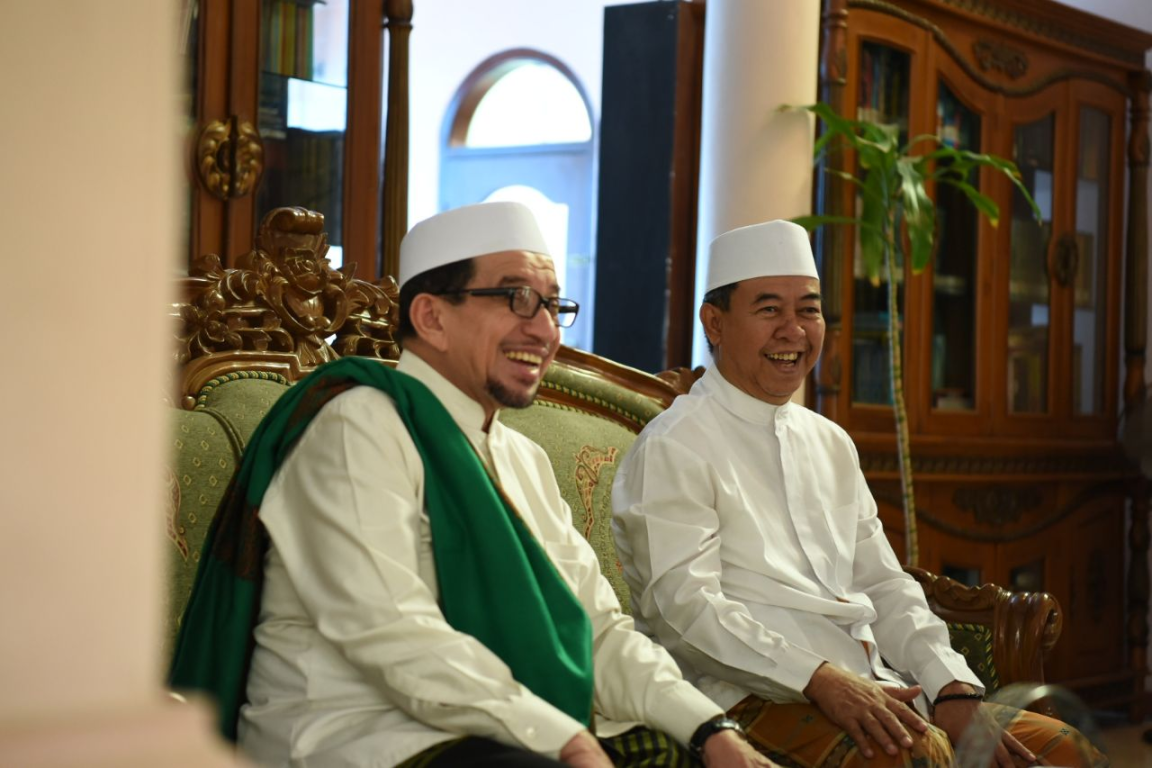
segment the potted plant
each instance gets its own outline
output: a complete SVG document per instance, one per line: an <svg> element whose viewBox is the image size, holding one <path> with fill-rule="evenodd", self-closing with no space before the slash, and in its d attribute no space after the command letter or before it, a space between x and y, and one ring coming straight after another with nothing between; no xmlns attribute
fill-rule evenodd
<svg viewBox="0 0 1152 768"><path fill-rule="evenodd" d="M874 286L887 283L889 366L906 537L905 564L914 566L918 560L918 543L906 402L903 379L897 276L907 254L913 274L921 273L934 257L937 226L935 204L929 193L930 182L956 187L994 227L999 223L999 206L969 181L971 170L985 168L1004 174L1021 192L1038 222L1042 214L1021 179L1018 169L1011 160L943 145L935 135L919 135L901 145L897 126L841 117L825 102L801 107L783 106L782 110L801 109L815 114L824 127L814 147L815 159L825 170L857 188L860 200L858 217L819 214L793 219L809 230L824 225L850 225L856 227L864 271ZM837 169L824 162L832 154L847 149L854 151L858 173Z"/></svg>

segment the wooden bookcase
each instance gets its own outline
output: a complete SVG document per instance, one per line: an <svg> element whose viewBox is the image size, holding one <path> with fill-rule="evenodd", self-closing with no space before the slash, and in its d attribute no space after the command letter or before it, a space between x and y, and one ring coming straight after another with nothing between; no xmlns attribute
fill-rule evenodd
<svg viewBox="0 0 1152 768"><path fill-rule="evenodd" d="M1068 687L1096 707L1128 707L1133 717L1142 717L1148 602L1148 490L1116 441L1120 403L1143 397L1146 262L1149 74L1142 64L1152 36L1045 0L825 0L822 47L822 98L846 115L897 125L903 136L934 134L942 141L1015 159L1043 214L1043 225L1032 221L1021 197L1001 175L981 174L977 185L1001 206L997 228L959 196L937 189L941 228L934 267L901 281L905 382L909 409L922 567L970 583L995 582L1008 588L1052 592L1065 610L1064 632L1047 666L1048 679ZM857 265L855 232L835 227L818 238L828 329L813 405L851 432L896 551L903 552L903 530L888 378L886 294L868 284ZM856 191L827 173L819 179L817 206L826 212L853 212ZM1127 323L1126 356L1122 362L1121 322ZM832 161L845 168L856 161L847 155Z"/></svg>
<svg viewBox="0 0 1152 768"><path fill-rule="evenodd" d="M324 213L331 245L341 247L344 263L356 262L356 276L368 280L395 273L399 242L407 227L407 42L413 12L411 0L336 0L324 3L307 0L181 0L183 35L187 65L183 109L187 119L187 172L189 181L186 212L188 256L217 253L226 265L250 248L258 221L267 211L282 205L304 205ZM345 110L324 108L322 121L299 114L299 108L308 101L346 105ZM389 31L387 109L384 103L385 28ZM384 112L388 112L386 151L381 150Z"/></svg>

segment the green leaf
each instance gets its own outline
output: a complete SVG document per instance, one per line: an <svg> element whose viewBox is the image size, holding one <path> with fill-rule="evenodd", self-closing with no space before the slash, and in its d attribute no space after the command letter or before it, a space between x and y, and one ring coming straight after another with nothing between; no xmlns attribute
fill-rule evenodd
<svg viewBox="0 0 1152 768"><path fill-rule="evenodd" d="M863 182L851 173L835 168L826 167L822 170L827 174L835 176L858 187L863 187Z"/></svg>
<svg viewBox="0 0 1152 768"><path fill-rule="evenodd" d="M905 154L910 154L910 150L920 143L928 141L939 143L939 137L934 134L920 134L910 140L902 152Z"/></svg>
<svg viewBox="0 0 1152 768"><path fill-rule="evenodd" d="M965 181L944 178L941 183L947 184L961 190L977 209L982 214L988 217L993 227L997 227L999 222L999 209L997 204L990 198Z"/></svg>
<svg viewBox="0 0 1152 768"><path fill-rule="evenodd" d="M935 232L935 211L934 204L927 192L923 167L926 161L921 158L902 157L897 161L896 168L900 182L900 197L903 203L903 217L907 230L911 247L911 264L914 272L921 272L930 260L932 255Z"/></svg>
<svg viewBox="0 0 1152 768"><path fill-rule="evenodd" d="M819 214L794 217L789 220L803 227L807 230L811 231L821 226L830 225L852 225L867 228L874 225L859 218Z"/></svg>
<svg viewBox="0 0 1152 768"><path fill-rule="evenodd" d="M835 138L843 138L850 146L855 147L858 139L858 123L840 116L828 105L823 102L811 105L799 106L784 105L780 107L778 111L804 110L814 114L824 123L824 128L814 146L814 154L818 154Z"/></svg>

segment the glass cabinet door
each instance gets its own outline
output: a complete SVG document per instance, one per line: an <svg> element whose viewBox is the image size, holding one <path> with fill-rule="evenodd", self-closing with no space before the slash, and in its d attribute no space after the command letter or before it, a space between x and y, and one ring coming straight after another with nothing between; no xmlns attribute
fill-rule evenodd
<svg viewBox="0 0 1152 768"><path fill-rule="evenodd" d="M853 365L851 390L853 403L887 405L892 403L889 354L889 308L887 284L882 279L879 285L873 286L866 275L857 239L854 261L854 313L852 323L852 353ZM857 119L897 126L901 144L908 140L910 57L906 52L871 42L861 44L859 84L856 113ZM898 312L904 301L904 268L902 262L894 265L898 283ZM861 202L858 196L856 203L859 214Z"/></svg>
<svg viewBox="0 0 1152 768"><path fill-rule="evenodd" d="M1054 203L1054 142L1055 116L1050 114L1036 121L1014 127L1014 159L1020 170L1023 182L1040 209L1042 221L1038 224L1022 194L1013 187L1011 210L1007 360L1007 404L1009 413L1046 413L1049 409L1049 393L1050 295L1047 257Z"/></svg>
<svg viewBox="0 0 1152 768"><path fill-rule="evenodd" d="M1101 414L1104 410L1104 380L1106 345L1106 301L1109 221L1110 157L1111 117L1100 109L1084 106L1079 110L1079 155L1077 165L1076 188L1075 240L1077 257L1073 283L1072 410L1073 414Z"/></svg>
<svg viewBox="0 0 1152 768"><path fill-rule="evenodd" d="M938 184L936 189L938 237L932 284L933 327L931 350L931 407L938 410L973 410L975 402L976 274L979 223L977 210L961 191L952 186ZM981 117L963 104L942 79L939 83L936 110L936 136L942 146L980 152ZM979 187L979 178L974 175L968 181L974 186Z"/></svg>
<svg viewBox="0 0 1152 768"><path fill-rule="evenodd" d="M261 69L259 77L259 130L263 139L265 171L256 193L255 222L270 210L282 206L301 206L323 213L330 246L329 257L336 268L342 263L345 145L348 109L349 0L263 0L261 8Z"/></svg>

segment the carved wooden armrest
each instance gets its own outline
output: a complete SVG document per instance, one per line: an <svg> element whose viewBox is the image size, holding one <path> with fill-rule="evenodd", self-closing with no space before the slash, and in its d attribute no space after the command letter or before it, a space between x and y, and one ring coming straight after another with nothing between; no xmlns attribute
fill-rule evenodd
<svg viewBox="0 0 1152 768"><path fill-rule="evenodd" d="M947 622L981 624L992 628L993 660L1002 685L1020 682L1043 683L1043 661L1058 641L1062 628L1062 614L1057 600L1049 593L1010 592L994 584L970 587L947 577L939 576L919 568L904 568L923 587L929 606Z"/></svg>

